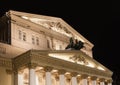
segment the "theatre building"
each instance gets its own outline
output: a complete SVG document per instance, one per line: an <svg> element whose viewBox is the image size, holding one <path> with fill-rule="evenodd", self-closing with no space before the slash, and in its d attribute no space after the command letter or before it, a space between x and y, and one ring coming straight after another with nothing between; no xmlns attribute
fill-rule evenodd
<svg viewBox="0 0 120 85"><path fill-rule="evenodd" d="M0 19L0 85L112 85L112 74L114 73L94 59L92 53L92 48L95 46L72 27L63 20L63 19L55 17L28 13L10 10L11 11L6 12Z"/></svg>

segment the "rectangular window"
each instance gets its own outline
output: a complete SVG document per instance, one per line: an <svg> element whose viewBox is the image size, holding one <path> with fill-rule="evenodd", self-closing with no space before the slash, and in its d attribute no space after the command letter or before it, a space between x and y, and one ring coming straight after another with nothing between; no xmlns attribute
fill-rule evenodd
<svg viewBox="0 0 120 85"><path fill-rule="evenodd" d="M22 39L22 34L21 30L17 31L19 32L19 39Z"/></svg>
<svg viewBox="0 0 120 85"><path fill-rule="evenodd" d="M27 33L23 32L23 41L26 41L26 34Z"/></svg>
<svg viewBox="0 0 120 85"><path fill-rule="evenodd" d="M39 39L40 38L36 37L36 44L39 45Z"/></svg>
<svg viewBox="0 0 120 85"><path fill-rule="evenodd" d="M35 39L33 35L32 38L32 44L35 44Z"/></svg>

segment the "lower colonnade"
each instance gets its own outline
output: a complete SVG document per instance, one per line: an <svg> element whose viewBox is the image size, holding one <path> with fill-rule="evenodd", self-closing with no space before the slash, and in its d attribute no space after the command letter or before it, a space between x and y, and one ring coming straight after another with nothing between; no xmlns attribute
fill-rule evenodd
<svg viewBox="0 0 120 85"><path fill-rule="evenodd" d="M14 74L14 79L15 77L14 81L15 85L112 85L112 81L111 79L109 80L102 78L100 78L96 76L92 76L87 74L82 74L75 72L67 72L66 70L62 69L55 69L52 67L47 66L45 67L40 67L36 66L38 67L28 67L21 70L15 71Z"/></svg>

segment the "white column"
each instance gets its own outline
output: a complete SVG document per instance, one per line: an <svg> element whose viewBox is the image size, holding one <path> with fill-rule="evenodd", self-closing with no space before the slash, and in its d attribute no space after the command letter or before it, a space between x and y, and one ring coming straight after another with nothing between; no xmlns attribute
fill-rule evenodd
<svg viewBox="0 0 120 85"><path fill-rule="evenodd" d="M20 73L18 75L18 85L23 85L23 75L24 74Z"/></svg>
<svg viewBox="0 0 120 85"><path fill-rule="evenodd" d="M112 85L112 83L108 83L108 85Z"/></svg>
<svg viewBox="0 0 120 85"><path fill-rule="evenodd" d="M101 84L99 85L105 85L104 81L103 81L99 83Z"/></svg>
<svg viewBox="0 0 120 85"><path fill-rule="evenodd" d="M72 85L77 85L77 81L76 77L72 77Z"/></svg>
<svg viewBox="0 0 120 85"><path fill-rule="evenodd" d="M77 85L77 79L76 78L77 74L78 73L74 72L72 74L71 72L72 80L71 78L72 84L73 85Z"/></svg>
<svg viewBox="0 0 120 85"><path fill-rule="evenodd" d="M87 79L82 79L82 83L83 85L87 85Z"/></svg>
<svg viewBox="0 0 120 85"><path fill-rule="evenodd" d="M51 73L52 67L45 67L44 69L46 73L44 74L46 75L45 78L45 85L52 85L51 79L52 81L51 77Z"/></svg>
<svg viewBox="0 0 120 85"><path fill-rule="evenodd" d="M91 76L91 85L97 85L97 79L96 81L97 77L93 76Z"/></svg>
<svg viewBox="0 0 120 85"><path fill-rule="evenodd" d="M92 85L97 85L97 84L96 80L93 80L91 81Z"/></svg>
<svg viewBox="0 0 120 85"><path fill-rule="evenodd" d="M88 85L87 81L88 75L82 74L84 75L81 75L82 80L81 81L82 85Z"/></svg>
<svg viewBox="0 0 120 85"><path fill-rule="evenodd" d="M51 72L46 72L46 85L51 85L52 81L51 83Z"/></svg>
<svg viewBox="0 0 120 85"><path fill-rule="evenodd" d="M65 85L65 76L62 74L60 74L60 76L59 74L60 79L59 83L60 81L60 85Z"/></svg>
<svg viewBox="0 0 120 85"><path fill-rule="evenodd" d="M29 85L36 85L36 80L35 69L34 68L30 68L29 71Z"/></svg>
<svg viewBox="0 0 120 85"><path fill-rule="evenodd" d="M39 79L37 75L36 78L36 85L39 85Z"/></svg>
<svg viewBox="0 0 120 85"><path fill-rule="evenodd" d="M112 79L108 80L107 81L108 85L112 85Z"/></svg>
<svg viewBox="0 0 120 85"><path fill-rule="evenodd" d="M102 78L100 80L100 85L105 85L105 82L104 84L105 80L106 79Z"/></svg>
<svg viewBox="0 0 120 85"><path fill-rule="evenodd" d="M59 77L60 81L59 79L60 84L58 85L65 85L65 76L64 75L66 71L62 69L61 69L57 72L59 73Z"/></svg>

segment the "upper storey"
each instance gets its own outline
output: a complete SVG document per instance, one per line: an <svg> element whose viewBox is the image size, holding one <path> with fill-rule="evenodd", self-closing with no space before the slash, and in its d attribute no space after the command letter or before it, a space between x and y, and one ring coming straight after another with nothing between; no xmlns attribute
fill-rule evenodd
<svg viewBox="0 0 120 85"><path fill-rule="evenodd" d="M81 40L82 42L87 43L92 49L93 45L93 44L85 38L79 33L75 30L63 20L64 19L48 16L46 16L34 14L27 13L15 11L10 11L7 13L10 13L11 19L14 19L14 16L22 17L21 18L29 21L44 27L44 28L53 30L54 31L62 34L68 37L73 37L75 39Z"/></svg>
<svg viewBox="0 0 120 85"><path fill-rule="evenodd" d="M10 31L9 35L11 39L9 40L11 44L11 45L22 48L29 50L30 49L46 50L50 49L53 50L64 50L67 45L69 44L69 40L71 37L75 40L76 39L83 42L85 47L80 50L84 52L87 54L92 57L92 49L94 45L85 38L73 28L64 21L63 19L55 17L47 16L40 15L34 14L29 13L21 12L11 10L5 13L10 20L9 25L11 31Z"/></svg>

